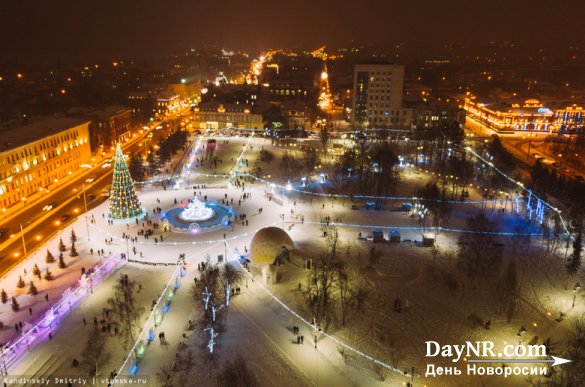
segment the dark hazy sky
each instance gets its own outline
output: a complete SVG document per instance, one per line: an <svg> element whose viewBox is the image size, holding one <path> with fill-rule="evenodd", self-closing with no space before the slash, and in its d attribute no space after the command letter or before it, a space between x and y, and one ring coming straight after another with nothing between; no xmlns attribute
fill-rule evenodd
<svg viewBox="0 0 585 387"><path fill-rule="evenodd" d="M585 2L576 0L542 1L411 0L402 1L386 0L271 0L33 0L0 0L0 47L3 57L21 60L32 57L67 60L106 59L137 56L146 57L155 56L180 48L214 45L248 49L291 46L300 47L317 47L322 44L345 45L352 39L386 48L397 42L424 47L453 42L486 42L490 40L509 40L539 46L585 44L585 35L582 19L585 9Z"/></svg>

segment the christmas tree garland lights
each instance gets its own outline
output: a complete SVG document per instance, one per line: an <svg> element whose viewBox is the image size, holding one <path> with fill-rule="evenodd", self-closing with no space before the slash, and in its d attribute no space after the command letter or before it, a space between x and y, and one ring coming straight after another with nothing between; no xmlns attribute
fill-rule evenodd
<svg viewBox="0 0 585 387"><path fill-rule="evenodd" d="M110 194L109 214L111 218L120 220L137 218L143 214L143 210L137 197L133 182L126 162L121 149L119 145L117 146L114 163L113 181Z"/></svg>

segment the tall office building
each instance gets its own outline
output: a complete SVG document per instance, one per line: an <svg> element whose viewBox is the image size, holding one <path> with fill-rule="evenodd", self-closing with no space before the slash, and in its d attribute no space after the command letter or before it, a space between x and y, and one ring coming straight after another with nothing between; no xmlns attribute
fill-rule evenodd
<svg viewBox="0 0 585 387"><path fill-rule="evenodd" d="M408 109L403 109L402 104L404 81L404 66L398 65L376 64L359 64L354 67L352 122L355 129L380 128L390 128L405 127L410 119Z"/></svg>

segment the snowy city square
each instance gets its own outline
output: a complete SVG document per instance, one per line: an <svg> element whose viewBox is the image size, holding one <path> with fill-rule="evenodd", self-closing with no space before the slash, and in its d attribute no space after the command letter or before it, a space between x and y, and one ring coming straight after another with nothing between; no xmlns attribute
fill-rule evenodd
<svg viewBox="0 0 585 387"><path fill-rule="evenodd" d="M4 1L0 10L0 304L0 387L146 386L151 387L585 387L585 266L582 261L585 208L585 35L576 17L585 11L585 4L522 3L349 1L98 1L67 1L48 2Z"/></svg>
<svg viewBox="0 0 585 387"><path fill-rule="evenodd" d="M552 346L572 329L570 322L585 306L555 252L570 254L560 236L565 222L558 211L468 148L464 150L484 177L497 180L508 190L490 198L477 183L442 181L438 174L400 158L388 177L393 191L380 190L381 195L355 195L356 184L376 186L382 168L387 168L382 154L390 151L387 143L371 141L368 152L380 155L366 181L356 172L340 171L340 163L354 144L346 139L333 140L275 141L253 131L239 137L226 130L187 135L183 146L150 178L134 182L121 148L116 149L109 198L72 222L3 278L4 315L2 337L4 342L3 366L10 374L33 375L35 379L83 375L95 385L106 385L130 378L154 385L205 385L210 376L237 371L239 377L254 377L260 385L404 385L411 383L452 386L451 380L429 382L423 371L427 341L451 342L463 336L472 341L491 340L497 345L518 342ZM439 181L448 199L434 199L431 192ZM394 146L407 152L409 142L397 139ZM516 385L518 376L512 376L497 385ZM519 288L529 282L529 292ZM287 171L287 163L299 163Z"/></svg>

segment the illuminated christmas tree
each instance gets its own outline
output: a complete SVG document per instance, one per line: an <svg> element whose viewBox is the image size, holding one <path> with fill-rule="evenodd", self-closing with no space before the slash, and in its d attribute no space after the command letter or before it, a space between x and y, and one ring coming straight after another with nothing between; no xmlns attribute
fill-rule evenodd
<svg viewBox="0 0 585 387"><path fill-rule="evenodd" d="M110 206L109 204L110 217L114 219L130 219L138 217L142 214L143 210L135 192L134 185L130 175L129 170L121 149L119 145L117 146L114 164L113 182L110 193Z"/></svg>

